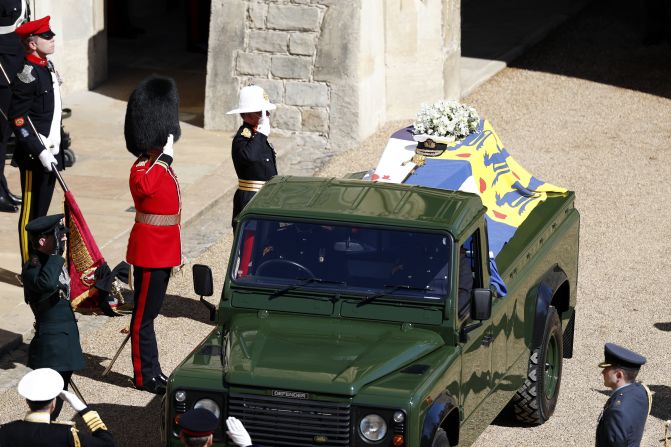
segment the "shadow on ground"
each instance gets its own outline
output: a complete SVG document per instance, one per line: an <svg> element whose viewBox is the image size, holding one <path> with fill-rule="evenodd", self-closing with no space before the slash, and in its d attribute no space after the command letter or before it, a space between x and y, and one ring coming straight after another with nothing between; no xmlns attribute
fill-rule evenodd
<svg viewBox="0 0 671 447"><path fill-rule="evenodd" d="M143 446L147 447L160 445L161 423L160 419L161 415L161 397L156 396L145 406L136 406L104 403L100 404L96 404L94 409L100 414L101 418L106 424L112 433L114 437L116 445L129 447L136 446ZM132 424L128 423L132 420Z"/></svg>
<svg viewBox="0 0 671 447"><path fill-rule="evenodd" d="M643 12L643 2L608 2L597 0L587 7L574 19L561 26L539 45L530 50L522 57L510 64L511 67L578 78L638 91L671 99L671 42L666 40L654 45L644 45Z"/></svg>
<svg viewBox="0 0 671 447"><path fill-rule="evenodd" d="M659 322L652 325L657 329L666 332L671 332L671 322L667 322L663 323L664 322Z"/></svg>
<svg viewBox="0 0 671 447"><path fill-rule="evenodd" d="M17 273L0 267L0 282L15 286L20 287L22 286L17 276Z"/></svg>
<svg viewBox="0 0 671 447"><path fill-rule="evenodd" d="M209 311L204 305L197 300L176 295L167 295L161 309L161 315L168 318L188 318L199 322L210 323L209 318ZM214 302L214 300L210 300L210 302Z"/></svg>
<svg viewBox="0 0 671 447"><path fill-rule="evenodd" d="M74 377L78 376L87 377L95 381L103 382L123 388L134 388L131 377L127 375L115 372L113 367L107 375L103 377L103 372L111 360L107 358L84 353L86 364L86 368L76 372ZM117 361L124 361L128 362L128 354L122 358L117 359Z"/></svg>

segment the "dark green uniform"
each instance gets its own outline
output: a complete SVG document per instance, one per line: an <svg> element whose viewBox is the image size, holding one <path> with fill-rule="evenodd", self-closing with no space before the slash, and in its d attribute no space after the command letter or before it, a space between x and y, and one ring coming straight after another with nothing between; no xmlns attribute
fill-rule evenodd
<svg viewBox="0 0 671 447"><path fill-rule="evenodd" d="M42 368L51 368L59 372L83 369L85 364L80 344L78 327L69 301L70 285L69 275L64 267L65 261L63 257L58 255L49 255L39 252L32 252L29 261L24 264L22 272L25 300L31 307L36 319L35 328L35 336L29 346L28 366L33 369Z"/></svg>

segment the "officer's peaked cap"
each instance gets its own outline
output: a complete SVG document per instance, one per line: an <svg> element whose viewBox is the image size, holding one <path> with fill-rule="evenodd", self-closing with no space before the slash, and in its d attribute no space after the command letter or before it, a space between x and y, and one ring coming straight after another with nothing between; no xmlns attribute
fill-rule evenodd
<svg viewBox="0 0 671 447"><path fill-rule="evenodd" d="M48 401L58 396L63 389L64 383L62 376L55 370L48 368L40 368L27 373L20 381L17 388L18 393L25 398L31 401Z"/></svg>
<svg viewBox="0 0 671 447"><path fill-rule="evenodd" d="M15 31L18 37L25 38L34 35L42 35L45 37L52 37L56 34L50 29L50 16L44 16L46 17L32 21L27 22L22 25L17 27Z"/></svg>
<svg viewBox="0 0 671 447"><path fill-rule="evenodd" d="M179 417L178 424L181 428L182 433L188 436L196 437L201 436L208 436L216 430L218 425L218 418L210 410L199 408L197 409L191 409Z"/></svg>
<svg viewBox="0 0 671 447"><path fill-rule="evenodd" d="M124 133L127 149L136 156L147 154L151 148L162 148L165 144L169 135L172 134L175 142L179 139L181 132L179 122L179 98L175 82L172 78L156 76L152 76L143 80L131 94L128 103L125 118Z"/></svg>
<svg viewBox="0 0 671 447"><path fill-rule="evenodd" d="M59 225L61 221L64 217L64 214L54 214L56 215L51 215L39 217L32 220L25 226L25 230L30 233L35 235L39 235L49 233L53 231L55 227Z"/></svg>
<svg viewBox="0 0 671 447"><path fill-rule="evenodd" d="M605 360L599 364L599 367L604 368L611 366L618 366L638 370L642 365L646 363L646 358L641 355L623 347L612 343L606 343L604 349L604 354Z"/></svg>

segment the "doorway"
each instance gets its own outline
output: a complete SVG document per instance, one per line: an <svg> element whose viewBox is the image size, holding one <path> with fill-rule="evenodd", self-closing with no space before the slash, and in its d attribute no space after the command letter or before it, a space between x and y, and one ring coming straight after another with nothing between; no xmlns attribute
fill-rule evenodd
<svg viewBox="0 0 671 447"><path fill-rule="evenodd" d="M211 5L211 0L147 0L140 2L129 0L106 0L108 43L107 53L108 78L95 92L126 101L138 82L148 76L154 74L175 78L180 96L180 120L201 127L203 127L208 40Z"/></svg>

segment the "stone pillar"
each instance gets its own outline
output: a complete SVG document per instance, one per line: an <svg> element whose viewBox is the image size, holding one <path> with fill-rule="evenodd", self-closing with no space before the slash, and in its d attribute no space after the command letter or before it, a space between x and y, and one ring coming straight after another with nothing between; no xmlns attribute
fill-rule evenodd
<svg viewBox="0 0 671 447"><path fill-rule="evenodd" d="M33 10L33 20L48 15L52 16L50 23L56 35L56 50L53 58L55 65L63 80L61 91L64 98L69 93L93 88L107 77L107 38L105 29L104 8L105 0L95 0L84 2L77 0L41 0L37 2L31 2L31 7L35 6Z"/></svg>
<svg viewBox="0 0 671 447"><path fill-rule="evenodd" d="M264 88L279 107L271 120L275 135L290 137L297 144L313 148L339 150L351 147L372 133L387 120L412 118L421 103L448 97L457 98L459 46L459 0L214 0L212 4L205 113L205 127L234 131L240 123L239 117L225 116L226 111L236 107L239 88L253 83Z"/></svg>

